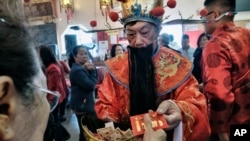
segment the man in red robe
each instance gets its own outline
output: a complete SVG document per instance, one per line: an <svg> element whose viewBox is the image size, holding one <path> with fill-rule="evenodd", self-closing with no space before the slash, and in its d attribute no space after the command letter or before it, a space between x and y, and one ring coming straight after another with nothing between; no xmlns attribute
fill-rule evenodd
<svg viewBox="0 0 250 141"><path fill-rule="evenodd" d="M192 63L179 54L174 51L159 45L157 40L160 32L161 19L159 17L144 13L140 13L140 7L137 2L133 7L132 13L121 20L122 25L123 23L129 44L128 51L124 53L106 61L107 71L103 81L98 90L98 100L95 105L95 108L98 118L108 121L112 121L116 123L130 124L129 117L135 115L147 113L150 110L163 114L169 126L166 130L167 132L167 138L169 141L174 140L178 141L182 140L189 141L205 141L208 136L209 136L210 130L207 113L207 106L205 96L199 92L198 83L195 78L191 75ZM122 4L128 4L130 0L125 3Z"/></svg>
<svg viewBox="0 0 250 141"><path fill-rule="evenodd" d="M208 14L203 17L205 23L206 33L212 35L203 52L202 60L203 64L203 75L204 93L208 98L211 132L219 135L220 141L229 141L230 125L235 124L250 124L250 104L249 100L250 92L250 31L244 28L236 27L233 21L235 12L235 0L206 0L204 4Z"/></svg>

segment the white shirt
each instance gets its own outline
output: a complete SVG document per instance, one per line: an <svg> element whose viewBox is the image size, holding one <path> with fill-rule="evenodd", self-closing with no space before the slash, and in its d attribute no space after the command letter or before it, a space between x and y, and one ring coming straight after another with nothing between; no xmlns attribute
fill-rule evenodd
<svg viewBox="0 0 250 141"><path fill-rule="evenodd" d="M184 50L181 48L177 51L180 51L182 55L192 62L193 62L194 56L193 58L194 51L195 53L195 48L190 47L186 50Z"/></svg>

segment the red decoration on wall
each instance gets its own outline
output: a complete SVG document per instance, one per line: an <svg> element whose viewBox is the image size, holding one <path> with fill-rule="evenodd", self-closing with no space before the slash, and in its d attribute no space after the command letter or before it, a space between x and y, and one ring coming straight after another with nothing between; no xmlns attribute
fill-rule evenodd
<svg viewBox="0 0 250 141"><path fill-rule="evenodd" d="M176 4L176 0L168 0L167 5L169 8L175 8L177 3Z"/></svg>
<svg viewBox="0 0 250 141"><path fill-rule="evenodd" d="M202 9L201 11L200 9L200 16L203 17L207 15L208 11L206 9Z"/></svg>
<svg viewBox="0 0 250 141"><path fill-rule="evenodd" d="M109 18L114 22L116 22L119 18L119 16L117 12L110 12L109 14Z"/></svg>
<svg viewBox="0 0 250 141"><path fill-rule="evenodd" d="M163 7L162 6L158 6L154 8L150 11L150 15L157 16L162 16L163 15L165 11Z"/></svg>
<svg viewBox="0 0 250 141"><path fill-rule="evenodd" d="M97 24L96 20L92 20L91 22L90 20L90 26L92 27L96 27L97 25Z"/></svg>

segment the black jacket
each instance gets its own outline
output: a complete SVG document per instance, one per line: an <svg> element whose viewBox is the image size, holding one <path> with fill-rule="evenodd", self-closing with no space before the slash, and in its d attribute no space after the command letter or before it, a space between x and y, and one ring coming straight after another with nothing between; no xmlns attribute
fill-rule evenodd
<svg viewBox="0 0 250 141"><path fill-rule="evenodd" d="M199 84L202 83L202 73L201 64L202 52L202 48L197 48L194 53L193 58L194 56L193 65L194 66L192 72L192 73L197 80L198 80Z"/></svg>
<svg viewBox="0 0 250 141"><path fill-rule="evenodd" d="M76 112L83 112L91 114L94 114L94 91L97 81L97 72L96 70L92 70L90 71L85 69L80 65L76 63L75 62L72 66L70 73L71 91L71 98L70 103L72 110L74 110ZM84 102L85 100L85 104Z"/></svg>

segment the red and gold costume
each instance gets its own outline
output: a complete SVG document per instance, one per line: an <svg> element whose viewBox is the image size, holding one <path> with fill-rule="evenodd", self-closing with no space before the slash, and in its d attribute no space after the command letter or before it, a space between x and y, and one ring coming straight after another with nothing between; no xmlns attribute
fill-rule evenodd
<svg viewBox="0 0 250 141"><path fill-rule="evenodd" d="M204 95L199 92L198 88L198 84L194 77L191 75L192 63L174 51L171 50L164 47L160 47L152 58L155 66L155 77L156 81L158 97L158 104L164 100L171 99L177 104L180 109L182 113L183 121L182 119L183 129L182 127L184 133L183 140L198 141L206 140L209 135L210 131L207 114L207 108L206 99ZM106 64L108 70L100 87L98 91L98 95L99 99L96 104L95 108L97 115L100 119L105 119L108 117L114 118L115 122L122 123L129 123L129 96L130 94L128 86L129 81L128 52L117 56L107 61Z"/></svg>
<svg viewBox="0 0 250 141"><path fill-rule="evenodd" d="M208 98L209 104L209 112L212 132L217 133L222 133L229 132L230 126L232 124L250 124L250 104L249 100L250 92L250 31L246 29L240 28L235 26L233 22L228 23L223 25L216 29L211 38L204 49L202 59L203 63L204 89L204 94L206 94Z"/></svg>

